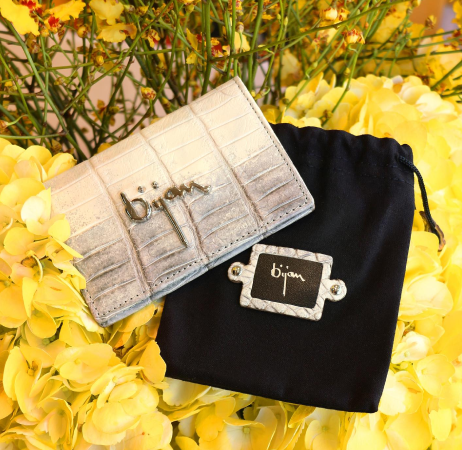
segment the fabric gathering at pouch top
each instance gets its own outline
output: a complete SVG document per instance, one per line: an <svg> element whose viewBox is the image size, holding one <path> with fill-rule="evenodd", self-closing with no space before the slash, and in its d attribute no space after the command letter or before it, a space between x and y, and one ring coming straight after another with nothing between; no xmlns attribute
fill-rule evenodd
<svg viewBox="0 0 462 450"><path fill-rule="evenodd" d="M412 161L413 157L411 148L388 138L379 139L368 135L354 136L344 131L328 131L315 127L297 128L289 124L273 125L275 132L316 201L315 211L260 242L255 248L282 248L328 255L331 266L330 278L343 280L348 292L341 301L325 303L322 315L310 320L240 306L241 285L230 282L229 263L222 264L170 294L166 299L157 340L167 367L168 377L293 403L347 411L372 413L377 411L389 367L405 271L415 207L414 194L414 172L422 180ZM431 217L427 202L425 214L430 231L437 233L439 229ZM245 264L250 260L251 248L232 258ZM422 196L426 201L425 186L421 182ZM257 286L263 296L265 286Z"/></svg>

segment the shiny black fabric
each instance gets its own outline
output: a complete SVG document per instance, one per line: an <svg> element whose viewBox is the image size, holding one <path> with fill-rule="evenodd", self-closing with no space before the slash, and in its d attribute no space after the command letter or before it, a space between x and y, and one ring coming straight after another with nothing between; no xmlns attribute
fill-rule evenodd
<svg viewBox="0 0 462 450"><path fill-rule="evenodd" d="M229 282L226 271L233 260L248 264L250 249L242 253L182 287L167 298L157 340L167 367L167 376L193 382L300 404L357 412L376 412L389 366L414 213L414 174L396 159L399 154L412 161L412 150L391 139L379 139L369 136L356 137L342 131L327 131L311 127L299 129L287 124L274 125L274 130L305 181L315 200L315 211L261 242L268 244L318 252L334 257L332 277L345 281L348 291L346 297L337 303L326 302L322 319L316 322L244 308L238 304L242 285Z"/></svg>

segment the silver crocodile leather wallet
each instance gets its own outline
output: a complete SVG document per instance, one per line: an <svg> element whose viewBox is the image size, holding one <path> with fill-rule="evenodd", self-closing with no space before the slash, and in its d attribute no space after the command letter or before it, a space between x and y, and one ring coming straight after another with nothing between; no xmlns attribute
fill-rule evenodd
<svg viewBox="0 0 462 450"><path fill-rule="evenodd" d="M163 297L211 268L312 211L314 207L313 199L299 174L251 96L239 78L235 78L211 92L55 178L46 183L52 193L52 209L54 214L65 213L72 229L68 243L84 257L73 262L88 281L83 295L96 321L102 326L108 326L138 310L151 301Z"/></svg>

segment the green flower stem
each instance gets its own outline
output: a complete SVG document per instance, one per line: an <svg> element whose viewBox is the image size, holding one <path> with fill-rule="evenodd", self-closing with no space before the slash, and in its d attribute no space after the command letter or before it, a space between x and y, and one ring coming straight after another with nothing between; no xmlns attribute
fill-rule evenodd
<svg viewBox="0 0 462 450"><path fill-rule="evenodd" d="M462 60L461 60L447 73L430 87L433 89L435 89L439 86L455 72L460 68L462 67Z"/></svg>
<svg viewBox="0 0 462 450"><path fill-rule="evenodd" d="M210 17L210 4L212 0L202 0L204 5L203 9L203 13L205 28L205 42L207 58L203 84L202 89L202 94L206 93L210 79L212 64L211 38Z"/></svg>
<svg viewBox="0 0 462 450"><path fill-rule="evenodd" d="M35 78L40 87L43 92L44 96L50 105L54 112L61 126L64 133L67 134L68 132L65 122L60 112L56 107L54 103L49 96L44 83L40 76L37 72L35 65L29 52L26 46L16 31L12 26L8 24L9 28L15 36L22 48L22 49L26 56L32 69L34 72ZM76 141L69 135L68 134L67 138L77 151L78 145Z"/></svg>
<svg viewBox="0 0 462 450"><path fill-rule="evenodd" d="M259 32L262 18L263 6L263 0L258 0L257 15L256 13L255 24L253 34L250 46L251 50L258 50L257 48ZM248 87L249 91L252 91L254 87L254 81L256 74L257 67L255 58L257 58L254 51L250 56L248 62Z"/></svg>

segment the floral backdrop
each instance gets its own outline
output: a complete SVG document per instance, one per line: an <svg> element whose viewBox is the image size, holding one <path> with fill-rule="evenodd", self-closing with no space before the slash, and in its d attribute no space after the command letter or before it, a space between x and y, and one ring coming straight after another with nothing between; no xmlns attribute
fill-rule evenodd
<svg viewBox="0 0 462 450"><path fill-rule="evenodd" d="M111 449L248 450L458 450L462 448L462 201L462 61L460 29L450 32L435 29L436 18L430 16L424 25L413 24L409 17L420 1L365 0L325 1L218 0L122 1L112 0L70 1L0 0L0 449ZM152 305L106 329L97 326L80 294L86 280L70 263L78 254L65 243L71 232L65 216L51 216L51 193L42 183L184 104L236 74L244 80L270 122L287 122L299 127L312 126L392 138L413 147L415 161L426 182L432 214L445 233L447 245L438 252L438 237L426 231L418 212L421 208L420 192L416 189L417 207L391 363L378 413L372 414L351 413L291 404L165 378L166 367L155 339L163 308ZM462 26L462 1L453 1L457 26ZM94 94L103 84L110 87L108 99L100 99Z"/></svg>

